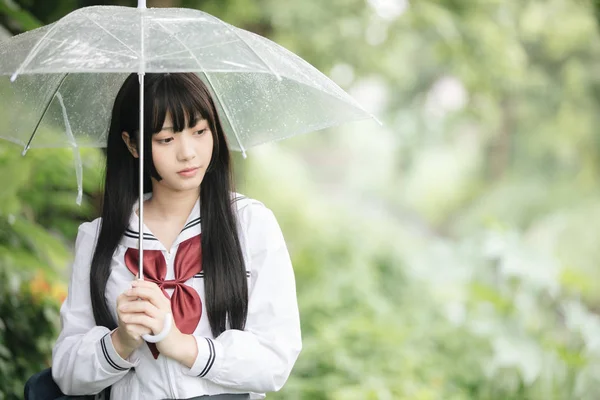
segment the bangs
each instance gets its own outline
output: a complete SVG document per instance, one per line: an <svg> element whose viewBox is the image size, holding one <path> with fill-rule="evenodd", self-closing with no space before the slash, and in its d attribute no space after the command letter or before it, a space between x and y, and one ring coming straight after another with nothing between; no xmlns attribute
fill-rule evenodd
<svg viewBox="0 0 600 400"><path fill-rule="evenodd" d="M212 115L210 107L206 98L203 94L203 90L198 85L199 78L191 79L185 75L175 74L165 74L151 86L148 94L152 102L152 109L150 125L152 128L152 135L161 131L168 114L171 118L174 132L180 132L186 128L191 128L199 121L203 119L207 120L210 126L212 126Z"/></svg>

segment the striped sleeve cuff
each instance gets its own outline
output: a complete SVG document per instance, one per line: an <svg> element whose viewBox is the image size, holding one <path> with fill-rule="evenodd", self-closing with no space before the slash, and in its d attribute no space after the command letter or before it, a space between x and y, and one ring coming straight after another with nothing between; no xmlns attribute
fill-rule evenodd
<svg viewBox="0 0 600 400"><path fill-rule="evenodd" d="M217 360L222 357L222 345L219 343L209 338L200 336L194 336L197 344L198 354L194 363L190 369L182 365L183 373L186 375L191 376L195 376L203 378L209 378L214 375L217 368L215 367L218 362Z"/></svg>
<svg viewBox="0 0 600 400"><path fill-rule="evenodd" d="M127 371L136 365L120 357L116 350L111 339L111 331L101 338L98 344L97 352L101 367L106 371L112 373L119 373Z"/></svg>

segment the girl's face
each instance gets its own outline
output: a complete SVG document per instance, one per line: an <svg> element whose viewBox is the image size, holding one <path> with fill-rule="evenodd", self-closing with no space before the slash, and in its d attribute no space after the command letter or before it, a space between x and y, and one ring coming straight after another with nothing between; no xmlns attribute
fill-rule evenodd
<svg viewBox="0 0 600 400"><path fill-rule="evenodd" d="M197 190L201 183L211 160L213 148L213 136L210 130L208 122L203 118L192 123L192 127L186 127L182 132L174 132L171 117L167 114L161 131L152 136L152 152L154 165L162 181L152 179L153 188L162 187L175 191Z"/></svg>

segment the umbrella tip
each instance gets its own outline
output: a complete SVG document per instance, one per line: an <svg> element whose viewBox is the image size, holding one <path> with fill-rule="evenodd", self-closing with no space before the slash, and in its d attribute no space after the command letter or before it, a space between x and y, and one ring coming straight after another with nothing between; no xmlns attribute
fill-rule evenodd
<svg viewBox="0 0 600 400"><path fill-rule="evenodd" d="M16 72L12 74L10 78L10 82L12 83L13 82L17 79L18 73Z"/></svg>
<svg viewBox="0 0 600 400"><path fill-rule="evenodd" d="M25 156L28 151L30 147L27 145L23 150L21 154L23 156Z"/></svg>

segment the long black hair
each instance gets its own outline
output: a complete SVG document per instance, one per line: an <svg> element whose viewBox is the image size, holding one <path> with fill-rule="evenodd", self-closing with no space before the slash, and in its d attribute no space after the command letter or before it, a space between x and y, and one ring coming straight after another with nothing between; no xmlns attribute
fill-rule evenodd
<svg viewBox="0 0 600 400"><path fill-rule="evenodd" d="M231 159L225 135L213 100L208 89L197 75L192 73L175 73L171 74L146 74L144 86L144 122L143 143L146 156L143 167L145 171L144 193L152 192L151 176L160 181L152 160L151 136L161 130L167 114L171 116L175 132L181 132L187 126L191 127L196 119L206 119L213 136L212 158L199 189L202 224L201 239L206 308L212 332L215 337L225 331L227 321L230 328L244 330L248 307L248 292L245 267L237 227L236 214L233 209L233 175ZM118 325L110 313L106 298L106 288L114 253L129 224L131 213L139 197L139 160L132 156L122 138L122 132L128 132L132 143L138 143L139 125L139 86L137 74L131 74L124 82L114 102L106 149L106 167L101 225L91 265L90 278L91 301L96 324L114 330Z"/></svg>

